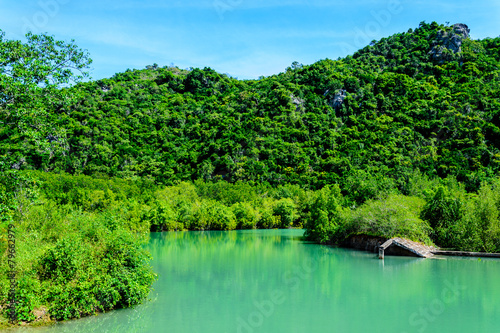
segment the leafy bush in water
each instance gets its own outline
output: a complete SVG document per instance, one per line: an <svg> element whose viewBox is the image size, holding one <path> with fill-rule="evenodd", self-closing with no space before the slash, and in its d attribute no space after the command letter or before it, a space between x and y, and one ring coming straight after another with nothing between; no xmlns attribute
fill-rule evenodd
<svg viewBox="0 0 500 333"><path fill-rule="evenodd" d="M500 189L498 179L491 184L483 183L477 194L470 194L466 195L462 192L455 189L441 186L436 189L429 197L421 215L425 219L429 221L434 230L432 234L434 240L439 246L460 250L494 252L500 252Z"/></svg>
<svg viewBox="0 0 500 333"><path fill-rule="evenodd" d="M237 223L237 228L246 229L252 229L256 228L258 223L260 219L260 214L258 210L254 208L252 204L248 202L239 202L232 205L231 208L235 216Z"/></svg>
<svg viewBox="0 0 500 333"><path fill-rule="evenodd" d="M294 223L298 218L298 212L295 204L293 200L289 198L284 198L277 201L274 205L274 215L279 217L280 223L277 227L284 228L292 227Z"/></svg>
<svg viewBox="0 0 500 333"><path fill-rule="evenodd" d="M321 243L335 242L335 236L343 210L341 203L343 200L339 187L336 185L332 187L326 187L314 193L312 198L307 208L307 214L305 220L305 229L306 227L305 237L313 241Z"/></svg>
<svg viewBox="0 0 500 333"><path fill-rule="evenodd" d="M108 234L106 238L100 240L99 248L92 248L91 244L86 244L83 240L62 238L55 246L48 249L41 257L38 264L38 272L42 287L45 293L44 297L49 307L49 314L56 319L63 319L76 318L102 311L136 305L146 298L149 292L149 288L154 279L154 275L147 264L148 256L139 246L136 240L129 234L120 229Z"/></svg>
<svg viewBox="0 0 500 333"><path fill-rule="evenodd" d="M431 236L436 243L443 247L454 247L456 237L459 232L460 226L460 222L463 217L463 213L464 201L462 196L458 196L459 192L455 192L453 196L449 193L448 187L439 186L433 195L430 196L422 210L421 214L421 218L429 222L430 225L433 230Z"/></svg>
<svg viewBox="0 0 500 333"><path fill-rule="evenodd" d="M236 228L236 219L232 210L228 207L216 201L210 200L202 200L201 203L198 203L198 207L193 216L190 228L196 230L232 230Z"/></svg>
<svg viewBox="0 0 500 333"><path fill-rule="evenodd" d="M150 255L143 249L139 246L133 236L125 232L120 232L113 235L106 247L103 253L103 259L107 264L106 270L108 277L106 278L113 282L112 287L120 296L116 304L117 307L125 307L138 304L148 296L149 288L154 279L154 275L151 271L151 269L146 263L150 260ZM102 303L103 307L114 305L111 303Z"/></svg>

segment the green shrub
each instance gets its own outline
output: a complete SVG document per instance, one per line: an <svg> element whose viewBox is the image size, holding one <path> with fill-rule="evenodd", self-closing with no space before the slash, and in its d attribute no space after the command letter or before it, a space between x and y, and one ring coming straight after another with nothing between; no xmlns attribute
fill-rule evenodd
<svg viewBox="0 0 500 333"><path fill-rule="evenodd" d="M228 207L216 201L210 200L202 200L194 214L192 218L191 228L197 230L232 230L236 228L236 218L232 210Z"/></svg>
<svg viewBox="0 0 500 333"><path fill-rule="evenodd" d="M334 187L327 186L313 194L307 206L307 210L305 220L305 229L306 227L305 237L310 240L320 243L328 243L334 241L334 239L341 216L344 210L341 205L343 198L338 185L332 186Z"/></svg>
<svg viewBox="0 0 500 333"><path fill-rule="evenodd" d="M177 185L173 186L167 186L162 188L158 190L154 193L155 198L161 203L168 204L174 207L178 206L185 203L192 203L199 199L196 186L191 183L186 182L182 182Z"/></svg>
<svg viewBox="0 0 500 333"><path fill-rule="evenodd" d="M232 205L231 208L235 216L237 223L237 228L246 229L253 229L257 227L257 224L260 219L260 215L258 210L254 208L252 204L248 202L240 202Z"/></svg>
<svg viewBox="0 0 500 333"><path fill-rule="evenodd" d="M477 220L477 228L481 242L480 247L481 251L490 252L500 251L500 247L498 247L500 240L500 222L499 218L500 216L499 212L500 206L500 182L497 180L493 186L486 183L482 184L478 193L477 199L476 210L474 215Z"/></svg>
<svg viewBox="0 0 500 333"><path fill-rule="evenodd" d="M430 195L420 215L422 219L428 221L433 231L431 235L432 239L440 246L448 248L455 247L457 235L463 215L464 198L457 192L454 192L455 195L451 195L447 187L439 186L433 195Z"/></svg>
<svg viewBox="0 0 500 333"><path fill-rule="evenodd" d="M277 201L274 205L273 215L275 215L279 217L280 224L277 226L281 228L285 228L292 227L294 223L298 218L298 212L295 204L293 200L289 198L284 198Z"/></svg>
<svg viewBox="0 0 500 333"><path fill-rule="evenodd" d="M281 223L280 216L273 215L272 211L270 210L264 210L260 212L261 217L258 224L261 228L266 229L270 229L278 227Z"/></svg>
<svg viewBox="0 0 500 333"><path fill-rule="evenodd" d="M256 200L255 205L256 209L258 209L258 213L260 217L257 224L257 228L267 229L278 228L281 224L280 218L282 218L278 215L274 215L274 205L275 201L269 197L264 199Z"/></svg>
<svg viewBox="0 0 500 333"><path fill-rule="evenodd" d="M65 320L95 314L98 310L102 310L95 294L94 281L73 281L68 284L47 284L47 294L46 299L49 304L48 310L51 317L57 320Z"/></svg>
<svg viewBox="0 0 500 333"><path fill-rule="evenodd" d="M439 184L439 179L433 178L435 179L430 179L429 176L423 173L416 169L409 177L401 191L402 194L409 196L419 197L424 199L428 196L428 192Z"/></svg>
<svg viewBox="0 0 500 333"><path fill-rule="evenodd" d="M104 251L103 259L106 264L107 279L114 282L111 287L120 295L120 299L116 302L116 307L126 307L138 304L148 296L149 289L155 278L148 263L151 258L149 254L143 249L131 235L123 231L113 235L113 237L108 243ZM103 307L109 307L109 304L102 304Z"/></svg>
<svg viewBox="0 0 500 333"><path fill-rule="evenodd" d="M397 193L396 186L396 182L393 178L386 176L379 171L371 171L373 172L357 169L352 169L344 179L342 189L348 199L356 205L362 205L366 200L374 199L385 196L392 193Z"/></svg>
<svg viewBox="0 0 500 333"><path fill-rule="evenodd" d="M151 285L155 277L148 264L149 257L133 236L122 229L117 229L99 242L99 247L79 255L78 260L79 265L75 265L73 260L62 260L61 254L67 254L72 259L76 257L73 252L76 248L72 246L65 240L60 241L56 247L48 250L45 255L41 257L39 273L51 317L60 320L75 318L107 310L131 306L139 303L147 297ZM59 272L66 267L71 268L71 275L63 275ZM79 250L86 245L78 244ZM48 270L52 274L47 274Z"/></svg>
<svg viewBox="0 0 500 333"><path fill-rule="evenodd" d="M38 269L38 274L42 280L56 280L62 283L64 283L70 280L75 276L80 264L80 256L83 250L80 241L74 237L69 237L65 238L61 238L53 247L49 248L39 260Z"/></svg>
<svg viewBox="0 0 500 333"><path fill-rule="evenodd" d="M159 203L153 208L152 208L148 214L148 218L150 221L151 227L151 231L175 231L183 229L183 224L177 221L177 215L174 208L167 204Z"/></svg>
<svg viewBox="0 0 500 333"><path fill-rule="evenodd" d="M463 216L452 234L453 240L452 246L455 248L472 251L500 252L500 213L500 190L498 180L492 183L494 184L482 183L477 195L470 195L467 201Z"/></svg>
<svg viewBox="0 0 500 333"><path fill-rule="evenodd" d="M420 212L425 203L425 200L415 197L409 197L401 195L389 195L386 199L374 200L370 200L361 206L342 217L342 222L336 232L334 238L338 243L344 240L348 237L355 234L364 234L372 236L377 236L389 238L396 237L401 237L429 244L433 244L429 236L431 229L428 223L419 218Z"/></svg>
<svg viewBox="0 0 500 333"><path fill-rule="evenodd" d="M206 182L198 181L195 183L197 194L198 192L199 197L206 199L211 199L222 203L228 206L241 202L249 202L258 198L259 186L252 186L248 183L242 182L237 182L233 184L223 180L215 182Z"/></svg>
<svg viewBox="0 0 500 333"><path fill-rule="evenodd" d="M194 202L190 202L184 199L178 202L176 206L177 216L178 221L188 229L193 230L195 229L196 224L192 224L195 218L194 215L199 206L198 201Z"/></svg>
<svg viewBox="0 0 500 333"><path fill-rule="evenodd" d="M23 274L17 277L16 298L17 303L16 306L16 310L17 320L29 322L34 320L35 318L33 311L40 303L40 284L38 280L32 276L27 274Z"/></svg>

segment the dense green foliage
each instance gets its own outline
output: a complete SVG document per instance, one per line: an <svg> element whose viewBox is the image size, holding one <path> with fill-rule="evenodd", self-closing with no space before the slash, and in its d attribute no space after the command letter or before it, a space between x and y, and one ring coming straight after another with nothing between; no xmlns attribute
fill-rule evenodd
<svg viewBox="0 0 500 333"><path fill-rule="evenodd" d="M0 151L0 171L9 166L19 170L19 166L10 164L13 159L22 158L18 162L23 163L23 156L14 153L15 157L11 155L14 151L26 149L26 144L37 152L51 156L62 148L63 142L56 139L64 136L64 129L56 124L51 122L49 112L53 110L68 107L81 98L76 91L69 91L60 87L70 84L75 83L88 76L87 70L92 61L87 52L78 48L73 41L69 43L55 40L54 37L45 34L37 35L30 33L26 35L26 42L5 39L5 33L0 30L0 137L8 139L6 143L3 139Z"/></svg>
<svg viewBox="0 0 500 333"><path fill-rule="evenodd" d="M36 320L76 318L98 312L135 305L143 301L147 296L155 276L149 264L149 256L142 248L149 230L229 230L237 228L265 228L299 226L299 208L304 205L305 198L312 193L295 186L287 186L275 189L223 182L217 183L183 183L169 187L160 187L145 179L129 180L47 173L10 171L4 172L0 182L0 196L11 195L13 204L8 212L9 219L16 227L16 241L17 281L16 296L19 303L16 308L18 320L30 322ZM6 232L1 236L0 249L0 305L5 316L9 289Z"/></svg>
<svg viewBox="0 0 500 333"><path fill-rule="evenodd" d="M62 65L72 62L79 71L91 64L87 54L73 45L55 41L51 36L28 35L28 43L4 40L0 31L0 261L0 304L5 311L8 290L6 225L14 222L18 231L18 318L30 322L44 313L55 319L66 319L137 304L146 298L154 276L142 247L147 231L305 227L308 239L321 243L341 243L353 234L365 234L386 237L400 236L449 248L477 251L500 251L500 98L500 39L470 40L461 27L421 23L417 29L380 39L345 59L325 60L309 65L292 64L285 72L257 80L238 80L208 68L184 70L154 65L142 70L129 70L106 79L61 87L77 77Z"/></svg>
<svg viewBox="0 0 500 333"><path fill-rule="evenodd" d="M47 151L39 151L13 128L0 133L1 150L9 155L9 164L18 167L89 174L104 174L121 177L146 176L165 184L195 179L265 182L275 185L289 183L318 188L328 184L337 183L358 193L356 200L359 204L379 187L396 185L401 190L415 167L431 177L454 175L470 190L478 190L480 183L498 172L500 160L499 121L500 65L500 39L463 40L461 51L455 54L447 48L440 58L430 52L447 41L440 41L441 31L452 33L453 27L422 23L417 29L385 38L343 59L320 61L311 65L294 64L283 73L260 79L243 81L217 73L210 68L183 70L173 67L150 66L143 70L126 71L111 78L76 85L71 91L81 97L77 102L53 109L50 120L66 131L65 153L54 157ZM335 96L341 96L341 88L346 91L343 103L335 105ZM364 182L372 174L378 178L371 184Z"/></svg>
<svg viewBox="0 0 500 333"><path fill-rule="evenodd" d="M319 209L320 215L314 214L305 224L307 237L315 242L334 244L341 244L351 236L359 234L389 238L394 237L401 237L454 250L485 252L500 252L500 177L488 182L483 182L477 192L467 193L464 185L452 177L431 180L417 171L408 179L406 192L410 195L396 194L396 188L389 192L381 191L375 194L375 199L368 200L358 207L348 207L339 203L350 201L337 191L328 197L333 204L328 209ZM321 198L321 191L317 191L313 197ZM319 201L321 206L326 206ZM316 199L312 203L317 204Z"/></svg>
<svg viewBox="0 0 500 333"><path fill-rule="evenodd" d="M19 295L18 316L23 321L39 320L42 313L54 319L73 318L139 303L147 296L154 276L148 264L148 255L140 248L148 230L229 230L237 228L265 228L306 227L306 237L316 242L340 244L352 235L361 234L386 237L399 236L429 244L436 244L450 248L477 251L500 251L500 180L482 184L478 193L465 193L464 186L453 179L431 180L416 171L408 181L409 196L397 194L397 187L385 188L374 193L375 197L356 207L352 198L343 195L338 185L324 187L320 190L306 190L297 185L269 186L251 186L247 183L209 182L198 181L194 183L184 182L171 186L158 186L147 180L100 179L82 175L76 176L37 172L13 174L22 179L23 187L13 191L16 203L11 217L18 227ZM8 285L7 277L2 274L0 282L0 304L6 304ZM3 180L2 194L10 190L6 176ZM2 242L1 250L5 258L6 242ZM6 271L6 260L1 259L2 271Z"/></svg>
<svg viewBox="0 0 500 333"><path fill-rule="evenodd" d="M10 192L15 196L15 207L11 212L11 221L16 227L16 243L17 281L16 296L18 303L16 308L18 320L31 321L43 317L55 319L68 319L138 304L146 298L155 276L149 264L149 255L142 247L148 226L142 219L147 208L148 197L141 194L141 183L93 179L86 177L58 176L45 173L21 174L9 172L0 179L1 193ZM7 296L10 285L6 275L7 268L6 234L2 234L0 270L0 304L4 306L8 303ZM14 187L9 186L11 177L21 177Z"/></svg>
<svg viewBox="0 0 500 333"><path fill-rule="evenodd" d="M11 220L12 212L15 208L16 202L14 195L26 180L12 172L8 175L3 172L9 169L20 169L18 164L12 165L13 151L25 149L27 144L37 151L42 151L52 155L61 150L61 142L52 142L56 135L64 134L63 129L47 120L50 110L69 105L79 98L75 92L70 93L67 89L60 89L61 85L65 85L79 81L88 75L86 70L92 61L86 52L78 48L73 41L69 43L55 40L52 36L27 34L25 43L17 40L9 40L5 38L5 33L0 30L0 138L8 140L0 142L0 175L2 179L0 187L0 231L3 236L7 233L7 226ZM24 143L18 142L20 137ZM20 157L22 165L24 157Z"/></svg>

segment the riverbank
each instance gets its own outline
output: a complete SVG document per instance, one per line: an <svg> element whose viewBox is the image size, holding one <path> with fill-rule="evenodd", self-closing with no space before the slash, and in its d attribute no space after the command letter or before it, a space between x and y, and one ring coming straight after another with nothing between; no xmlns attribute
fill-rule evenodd
<svg viewBox="0 0 500 333"><path fill-rule="evenodd" d="M43 314L43 315L39 317L37 315L37 318L31 322L20 322L17 324L13 324L4 318L0 318L0 331L5 330L11 330L22 327L29 328L47 327L55 324L58 322L55 320L50 318L47 314Z"/></svg>
<svg viewBox="0 0 500 333"><path fill-rule="evenodd" d="M11 303L7 245L7 227L15 229L15 262L17 271L15 279L16 312L18 323L36 325L45 314L52 320L62 321L133 306L144 301L156 276L150 265L151 255L143 249L149 231L184 230L213 230L299 228L309 219L308 210L318 192L303 189L293 184L272 188L265 185L254 186L244 183L234 184L226 183L185 182L172 186L161 186L147 179L123 180L125 179L32 172L4 173L0 180L0 199L11 198L0 203L7 213L8 223L3 222L0 243L2 258L0 270L0 306L4 306L1 314L6 324L8 316L7 307Z"/></svg>

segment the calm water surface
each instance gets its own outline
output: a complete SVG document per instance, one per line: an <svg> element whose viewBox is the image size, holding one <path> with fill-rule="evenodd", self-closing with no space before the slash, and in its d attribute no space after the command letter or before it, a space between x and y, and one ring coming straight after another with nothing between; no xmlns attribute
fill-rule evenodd
<svg viewBox="0 0 500 333"><path fill-rule="evenodd" d="M378 260L374 254L311 244L301 240L303 230L253 230L224 232L179 232L151 234L149 248L154 258L153 265L159 277L150 296L151 300L140 306L56 325L48 328L21 330L35 333L80 332L172 332L176 333L193 332L219 333L228 332L246 333L263 332L401 332L500 332L500 260L447 258L447 260L394 257Z"/></svg>

